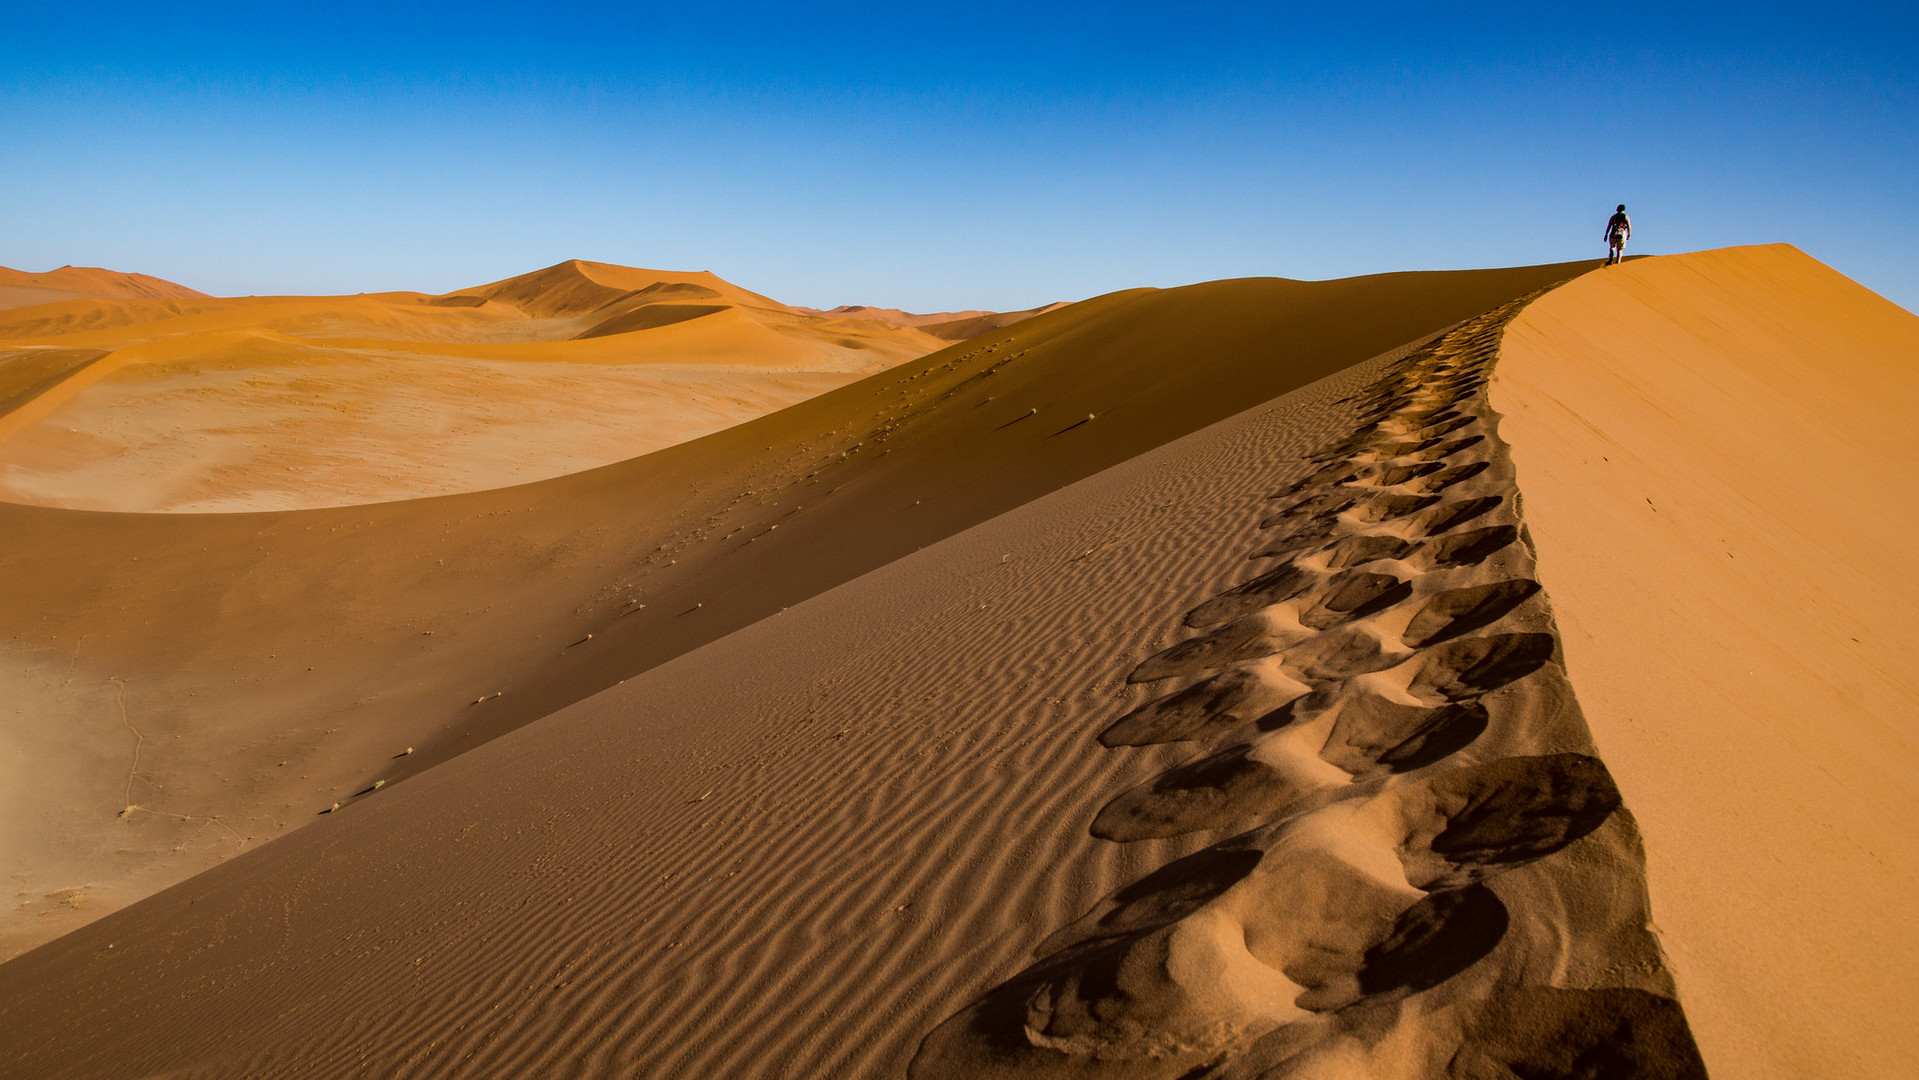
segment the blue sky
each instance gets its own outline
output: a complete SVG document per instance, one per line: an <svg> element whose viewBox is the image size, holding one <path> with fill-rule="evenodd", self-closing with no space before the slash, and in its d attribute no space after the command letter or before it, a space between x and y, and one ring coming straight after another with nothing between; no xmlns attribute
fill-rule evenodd
<svg viewBox="0 0 1919 1080"><path fill-rule="evenodd" d="M1617 201L1631 205L1638 253L1787 240L1910 308L1919 309L1919 22L1914 6L1563 5L1012 4L993 0L961 6L846 4L17 4L5 15L9 55L0 69L0 264L36 271L71 262L152 273L219 294L451 290L576 257L674 269L705 269L793 304L1016 308L1130 287L1259 274L1319 278L1392 270L1520 264L1603 255L1602 222Z"/></svg>

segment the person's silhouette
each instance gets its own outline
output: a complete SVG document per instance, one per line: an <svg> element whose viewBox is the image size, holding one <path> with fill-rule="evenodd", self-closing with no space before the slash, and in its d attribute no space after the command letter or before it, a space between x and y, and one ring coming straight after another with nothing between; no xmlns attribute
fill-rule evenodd
<svg viewBox="0 0 1919 1080"><path fill-rule="evenodd" d="M1631 234L1631 223L1624 204L1619 204L1616 211L1608 221L1605 233L1609 250L1607 265L1612 265L1621 261L1626 243Z"/></svg>

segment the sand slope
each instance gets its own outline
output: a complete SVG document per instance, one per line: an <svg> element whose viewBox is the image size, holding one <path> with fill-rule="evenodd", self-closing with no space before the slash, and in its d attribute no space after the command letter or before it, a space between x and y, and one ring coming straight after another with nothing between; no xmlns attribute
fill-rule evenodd
<svg viewBox="0 0 1919 1080"><path fill-rule="evenodd" d="M1286 391L1567 275L1567 266L1310 282L1255 280L1121 294L1076 305L888 371L751 423L619 465L516 488L373 506L248 515L121 515L0 504L0 570L10 601L0 612L7 760L22 764L3 813L19 902L4 939L17 950L296 827L380 779L399 779L964 529Z"/></svg>
<svg viewBox="0 0 1919 1080"><path fill-rule="evenodd" d="M868 319L900 326L915 327L944 340L962 341L1065 306L1065 302L1057 302L1034 308L1008 312L991 312L976 310L920 314L909 313L898 309L884 309L858 305L846 305L826 311L815 309L799 309L809 313L829 317Z"/></svg>
<svg viewBox="0 0 1919 1080"><path fill-rule="evenodd" d="M1402 349L1185 438L1169 441L773 614L0 967L6 1075L820 1076L974 1075L1577 1075L1582 1064L1646 1075L1700 1075L1647 922L1635 835L1566 687L1483 380L1508 304L1424 349ZM1000 468L982 431L915 442L943 413L932 391L913 424L882 416L896 470ZM1251 294L1265 303L1228 309L1257 324L1288 292L1267 282L1119 298L1079 329L1151 300L1130 329ZM943 374L933 363L800 406L844 417L845 404ZM1044 1015L1006 1026L999 989L1036 980ZM1076 353L1042 353L1043 319L1031 323L1025 391ZM1201 395L1174 379L1143 400L1189 420ZM841 487L886 488L887 469L857 454ZM1028 460L1071 431L1100 435L1097 423L1026 435ZM1211 372L1280 378L1229 353ZM1180 767L1224 749L1233 769ZM877 507L905 524L897 486ZM1236 383L1187 371L1212 393ZM785 413L741 430L766 438ZM1245 693L1205 692L1230 676Z"/></svg>
<svg viewBox="0 0 1919 1080"><path fill-rule="evenodd" d="M1919 692L1919 588L1908 571L1919 526L1919 467L1909 431L1919 407L1919 319L1789 247L1775 244L1632 262L1578 279L1532 305L1511 327L1492 397L1507 419L1544 581L1561 614L1569 669L1604 755L1646 831L1654 911L1708 1059L1722 1076L1919 1076L1919 977L1905 960L1919 950L1909 910L1919 882Z"/></svg>
<svg viewBox="0 0 1919 1080"><path fill-rule="evenodd" d="M402 293L339 297L210 298L149 288L140 299L67 300L0 314L0 499L98 510L196 512L284 509L390 500L522 483L626 459L758 416L947 344L947 339L887 323L811 316L702 272L677 274L572 260L538 272L442 296Z"/></svg>
<svg viewBox="0 0 1919 1080"><path fill-rule="evenodd" d="M175 299L202 298L206 295L183 285L142 274L113 271L94 267L69 266L43 273L31 273L0 267L0 310L38 305L79 298L120 299Z"/></svg>

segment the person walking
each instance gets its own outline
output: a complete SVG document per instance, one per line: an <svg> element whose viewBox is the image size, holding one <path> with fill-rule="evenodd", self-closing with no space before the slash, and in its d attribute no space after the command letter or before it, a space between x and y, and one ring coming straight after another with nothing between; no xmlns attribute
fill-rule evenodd
<svg viewBox="0 0 1919 1080"><path fill-rule="evenodd" d="M1623 259L1623 251L1631 233L1631 223L1624 204L1619 204L1616 211L1608 221L1606 231L1609 252L1606 265L1616 264Z"/></svg>

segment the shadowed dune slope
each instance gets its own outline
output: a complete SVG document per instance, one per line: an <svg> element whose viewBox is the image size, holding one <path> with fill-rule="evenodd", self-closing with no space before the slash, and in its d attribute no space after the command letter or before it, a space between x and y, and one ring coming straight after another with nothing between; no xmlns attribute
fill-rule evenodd
<svg viewBox="0 0 1919 1080"><path fill-rule="evenodd" d="M1722 1076L1919 1076L1919 978L1909 960L1919 949L1910 908L1919 888L1919 587L1910 571L1919 524L1919 466L1910 431L1919 409L1919 319L1785 244L1636 261L1581 278L1535 302L1511 326L1493 392L1519 469L1542 578L1560 613L1569 669L1604 755L1645 830L1654 911L1707 1059Z"/></svg>
<svg viewBox="0 0 1919 1080"><path fill-rule="evenodd" d="M945 474L951 498L985 502L953 477L1046 460L1060 486L1091 457L1043 458L1062 435L1040 427L1014 455L989 453L1015 426L939 429L940 399L970 411L986 353L925 394L917 425L888 412L847 463L809 471L847 495L838 545L872 541L856 525L931 542L776 612L0 967L0 1076L51 1077L290 1075L768 1077L1056 1077L1453 1076L1703 1076L1651 933L1634 829L1571 701L1484 384L1499 329L1518 303L1504 301L1428 346L1401 348L1114 463L945 537L911 536L910 494L932 510L939 490L903 479ZM1114 366L1142 382L1144 359L1101 337L1103 367L1073 365L1063 343L1144 301L1178 302L1179 293L1122 295L1077 326L1034 325L995 386L1038 395L1056 364L1105 392L1114 413L1150 401L1188 424L1231 385L1283 376L1214 340L1211 398L1168 378L1137 399L1111 385ZM836 423L913 389L964 353L808 403ZM1132 311L1129 341L1221 300L1274 299L1299 286L1236 282L1196 288L1172 311ZM1128 838L1105 826L1143 791L1163 795L1156 828ZM801 541L725 576L777 592L769 566L800 572ZM1182 706L1224 678L1282 714L1238 698ZM1186 759L1217 757L1222 738L1243 768L1192 770ZM744 610L737 596L682 617L714 617ZM1258 593L1252 625L1230 612ZM789 540L760 531L756 555ZM756 439L793 438L769 420Z"/></svg>
<svg viewBox="0 0 1919 1080"><path fill-rule="evenodd" d="M1247 279L1089 300L904 365L750 423L622 464L516 488L373 506L239 515L120 515L0 504L0 574L9 594L0 625L7 660L0 731L24 767L0 792L24 896L7 930L14 948L39 941L293 828L380 779L397 780L966 528L1255 404L1577 272L1574 266L1396 275L1315 283Z"/></svg>

